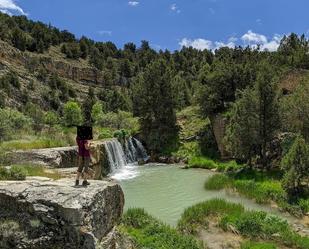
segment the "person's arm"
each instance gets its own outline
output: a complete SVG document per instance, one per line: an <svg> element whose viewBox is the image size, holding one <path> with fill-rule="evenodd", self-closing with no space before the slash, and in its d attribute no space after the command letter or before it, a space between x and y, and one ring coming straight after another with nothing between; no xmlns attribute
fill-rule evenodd
<svg viewBox="0 0 309 249"><path fill-rule="evenodd" d="M90 144L88 140L85 142L85 148L86 150L90 150Z"/></svg>

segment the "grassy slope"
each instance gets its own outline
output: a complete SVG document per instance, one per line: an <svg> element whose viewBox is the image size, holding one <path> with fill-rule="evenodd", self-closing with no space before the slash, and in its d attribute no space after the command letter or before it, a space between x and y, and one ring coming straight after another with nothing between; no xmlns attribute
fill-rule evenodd
<svg viewBox="0 0 309 249"><path fill-rule="evenodd" d="M244 237L249 239L256 240L260 239L272 242L278 245L283 245L291 247L289 248L309 249L309 237L303 237L293 231L286 221L284 221L275 216L268 215L264 212L250 211L246 211L242 205L238 204L229 203L223 200L215 199L209 201L203 202L196 205L185 210L178 224L178 229L186 234L195 234L200 227L207 229L209 220L214 218L218 221L218 225L225 231L236 231ZM264 248L259 245L246 245L248 246L243 248ZM266 245L271 248L272 245Z"/></svg>

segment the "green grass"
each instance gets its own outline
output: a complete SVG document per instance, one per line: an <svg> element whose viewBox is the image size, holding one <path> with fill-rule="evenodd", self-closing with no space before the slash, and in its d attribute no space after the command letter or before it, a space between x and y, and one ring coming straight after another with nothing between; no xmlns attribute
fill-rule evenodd
<svg viewBox="0 0 309 249"><path fill-rule="evenodd" d="M215 175L209 178L205 183L205 188L209 190L219 190L225 188L229 188L235 190L242 195L248 198L255 199L257 203L270 203L271 201L275 201L278 203L286 202L286 193L282 187L279 176L279 172L272 172L268 173L251 170L243 170L242 172L236 173L220 175Z"/></svg>
<svg viewBox="0 0 309 249"><path fill-rule="evenodd" d="M184 211L178 224L178 228L183 232L187 234L194 234L199 226L206 228L210 219L216 216L219 221L219 225L224 231L235 230L241 235L246 238L255 239L260 239L273 242L280 245L285 245L289 247L303 249L309 249L309 238L301 236L292 230L287 221L281 219L273 215L269 215L265 212L251 211L246 211L242 205L238 204L229 203L223 200L217 199L207 201L196 205L189 208Z"/></svg>
<svg viewBox="0 0 309 249"><path fill-rule="evenodd" d="M180 234L177 230L172 228L169 226L164 224L148 214L142 209L129 209L124 215L120 226L120 230L128 235L132 238L139 248L164 249L202 249L202 247L197 241L194 237Z"/></svg>
<svg viewBox="0 0 309 249"><path fill-rule="evenodd" d="M7 168L0 166L0 180L17 180L19 181L24 180L26 179L27 171L23 168L19 168L21 167L14 166L10 168Z"/></svg>
<svg viewBox="0 0 309 249"><path fill-rule="evenodd" d="M229 203L224 200L220 199L211 199L213 200L206 201L198 204L186 209L182 215L177 225L178 229L186 234L195 234L197 230L196 230L198 226L203 225L201 226L208 227L208 217L213 216L217 216L226 213L232 214L239 215L244 212L244 208L242 205Z"/></svg>
<svg viewBox="0 0 309 249"><path fill-rule="evenodd" d="M26 150L37 149L46 148L61 147L69 145L64 141L59 139L47 138L37 138L39 139L31 140L14 140L8 141L1 143L0 148L0 150L4 151L17 150Z"/></svg>
<svg viewBox="0 0 309 249"><path fill-rule="evenodd" d="M276 245L275 245L271 243L255 242L248 241L243 243L242 244L240 249L277 249Z"/></svg>
<svg viewBox="0 0 309 249"><path fill-rule="evenodd" d="M194 168L211 169L215 169L220 172L234 172L244 167L245 166L236 163L236 161L222 162L213 160L209 158L201 156L192 156L189 161L188 164L188 168Z"/></svg>
<svg viewBox="0 0 309 249"><path fill-rule="evenodd" d="M220 190L229 187L230 183L231 185L231 180L227 175L221 174L216 174L208 179L205 183L205 188L208 190Z"/></svg>
<svg viewBox="0 0 309 249"><path fill-rule="evenodd" d="M208 158L204 157L193 157L189 160L188 167L191 168L195 168L212 169L216 169L218 166L218 164L214 161Z"/></svg>
<svg viewBox="0 0 309 249"><path fill-rule="evenodd" d="M34 176L47 177L56 180L61 178L62 177L60 173L56 172L57 171L48 170L42 166L26 165L13 165L9 168L7 168L0 166L0 180L25 180L27 175L28 176Z"/></svg>

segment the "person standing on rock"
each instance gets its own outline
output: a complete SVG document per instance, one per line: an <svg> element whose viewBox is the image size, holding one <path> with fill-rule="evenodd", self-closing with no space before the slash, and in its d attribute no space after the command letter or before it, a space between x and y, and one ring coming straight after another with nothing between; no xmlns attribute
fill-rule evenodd
<svg viewBox="0 0 309 249"><path fill-rule="evenodd" d="M79 180L82 173L83 173L83 179L82 185L85 186L90 185L90 184L87 180L88 173L90 161L90 144L89 140L83 139L82 139L78 136L77 135L76 140L78 147L78 166L77 175L75 183L75 187L79 185Z"/></svg>

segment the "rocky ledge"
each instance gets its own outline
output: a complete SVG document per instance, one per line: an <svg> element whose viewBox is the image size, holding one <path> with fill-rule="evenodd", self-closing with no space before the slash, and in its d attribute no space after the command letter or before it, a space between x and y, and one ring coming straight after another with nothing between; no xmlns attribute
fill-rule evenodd
<svg viewBox="0 0 309 249"><path fill-rule="evenodd" d="M124 200L124 196L121 187L114 182L96 181L91 181L91 185L87 187L74 187L72 180L63 179L58 181L46 181L0 182L0 248L7 249L5 248L58 249L62 248L71 249L97 249L116 248L115 241L113 234L116 226L123 212Z"/></svg>

